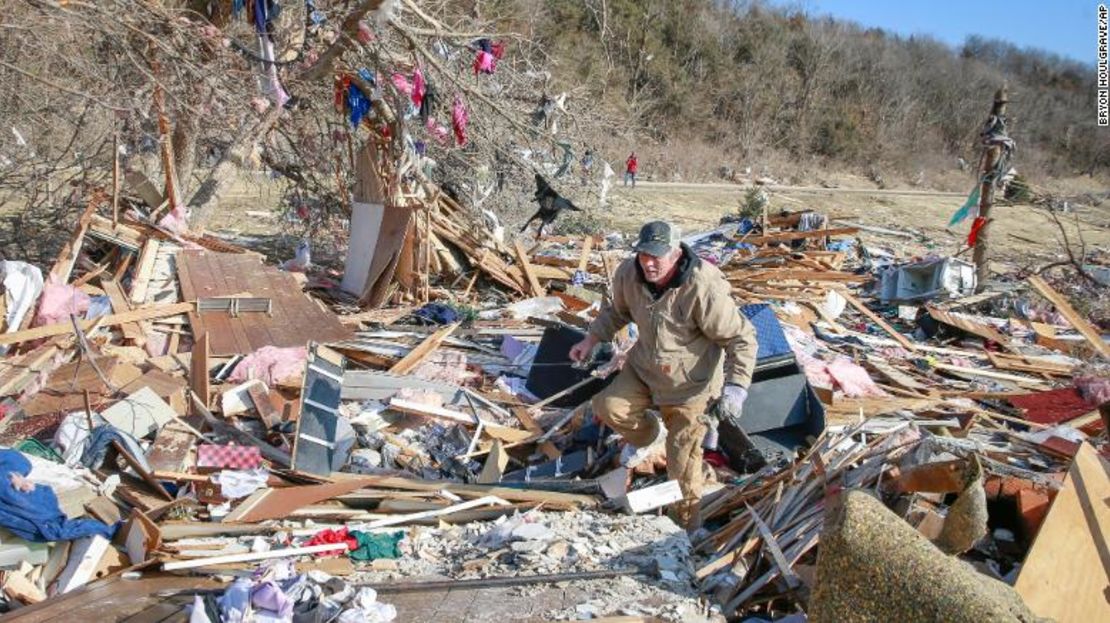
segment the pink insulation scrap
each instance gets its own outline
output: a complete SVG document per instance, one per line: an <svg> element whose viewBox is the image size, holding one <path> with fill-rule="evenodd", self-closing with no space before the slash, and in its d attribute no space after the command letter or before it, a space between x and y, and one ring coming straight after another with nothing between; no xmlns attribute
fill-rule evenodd
<svg viewBox="0 0 1110 623"><path fill-rule="evenodd" d="M829 372L826 363L821 360L796 350L796 358L810 384L816 386L828 388L830 389L834 387L835 381Z"/></svg>
<svg viewBox="0 0 1110 623"><path fill-rule="evenodd" d="M37 312L33 322L33 326L41 326L67 322L71 315L83 316L90 306L91 300L89 296L80 290L68 284L61 283L54 275L50 275L44 285Z"/></svg>
<svg viewBox="0 0 1110 623"><path fill-rule="evenodd" d="M846 357L839 357L826 365L828 372L836 382L846 397L854 398L865 397L882 397L888 395L882 389L877 386L866 371Z"/></svg>
<svg viewBox="0 0 1110 623"><path fill-rule="evenodd" d="M187 217L184 205L178 204L175 208L166 214L163 218L158 221L157 225L175 234L180 235L186 233L188 229Z"/></svg>
<svg viewBox="0 0 1110 623"><path fill-rule="evenodd" d="M1090 405L1098 406L1110 402L1110 378L1094 376L1082 376L1075 378L1074 383L1080 394Z"/></svg>
<svg viewBox="0 0 1110 623"><path fill-rule="evenodd" d="M302 375L307 359L307 352L305 347L293 347L281 348L270 346L265 346L244 358L235 368L231 374L230 380L237 383L253 379L261 380L270 387L283 380Z"/></svg>

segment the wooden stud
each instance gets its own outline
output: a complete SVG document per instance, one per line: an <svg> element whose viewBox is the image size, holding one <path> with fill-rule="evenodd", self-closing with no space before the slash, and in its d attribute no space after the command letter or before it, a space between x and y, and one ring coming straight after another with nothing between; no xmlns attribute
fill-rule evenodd
<svg viewBox="0 0 1110 623"><path fill-rule="evenodd" d="M883 319L868 308L857 298L846 290L843 289L838 291L846 300L849 303L868 318L874 322L896 341L906 350L911 351L915 350L916 346L892 327Z"/></svg>
<svg viewBox="0 0 1110 623"><path fill-rule="evenodd" d="M1098 331L1071 306L1063 297L1038 275L1029 276L1028 281L1040 294L1053 303L1059 313L1064 316L1075 329L1086 338L1089 343L1104 357L1110 357L1110 348L1102 338Z"/></svg>
<svg viewBox="0 0 1110 623"><path fill-rule="evenodd" d="M410 373L417 367L446 339L459 327L459 323L454 323L441 328L431 335L390 368L389 372L398 375L405 375Z"/></svg>
<svg viewBox="0 0 1110 623"><path fill-rule="evenodd" d="M526 251L519 240L514 240L514 249L521 268L527 280L527 284L531 290L532 295L538 297L543 296L545 293L540 284L533 267L529 261Z"/></svg>
<svg viewBox="0 0 1110 623"><path fill-rule="evenodd" d="M128 312L103 316L93 320L80 321L79 325L83 331L87 332L98 326L114 326L129 322L168 317L193 311L195 307L193 303L179 303L167 305L157 305L139 308ZM15 344L28 341L70 333L74 330L71 322L63 322L0 335L0 345Z"/></svg>
<svg viewBox="0 0 1110 623"><path fill-rule="evenodd" d="M132 311L132 307L125 295L121 286L114 280L101 278L101 286L111 301L113 312L118 314ZM128 322L120 325L124 338L139 346L145 344L146 338L141 325L137 322Z"/></svg>
<svg viewBox="0 0 1110 623"><path fill-rule="evenodd" d="M132 280L130 299L133 304L145 304L150 280L154 270L156 258L160 244L157 238L149 238L143 247L135 273Z"/></svg>

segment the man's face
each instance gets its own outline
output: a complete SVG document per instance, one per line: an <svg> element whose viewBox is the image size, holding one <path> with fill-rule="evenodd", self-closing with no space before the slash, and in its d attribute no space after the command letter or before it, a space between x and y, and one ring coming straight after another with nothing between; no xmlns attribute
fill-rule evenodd
<svg viewBox="0 0 1110 623"><path fill-rule="evenodd" d="M672 270L678 262L682 253L681 248L670 251L666 256L658 257L645 253L638 253L638 260L645 276L646 280L655 285L663 285L664 281L669 277Z"/></svg>

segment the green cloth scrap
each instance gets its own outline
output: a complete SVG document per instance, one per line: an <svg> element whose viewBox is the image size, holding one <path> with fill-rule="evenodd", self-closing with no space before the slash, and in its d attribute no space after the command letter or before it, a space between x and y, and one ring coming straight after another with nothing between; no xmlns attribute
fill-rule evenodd
<svg viewBox="0 0 1110 623"><path fill-rule="evenodd" d="M395 559L401 556L399 544L404 536L404 531L374 534L352 530L348 534L358 542L358 547L349 551L348 556L352 559L358 561L372 561L378 559Z"/></svg>
<svg viewBox="0 0 1110 623"><path fill-rule="evenodd" d="M951 227L959 223L968 217L973 209L977 209L979 204L981 183L976 185L969 195L963 206L957 210L947 226Z"/></svg>
<svg viewBox="0 0 1110 623"><path fill-rule="evenodd" d="M22 441L15 446L15 449L25 454L36 456L36 457L59 463L64 463L64 459L55 451L52 448L33 438L29 438Z"/></svg>

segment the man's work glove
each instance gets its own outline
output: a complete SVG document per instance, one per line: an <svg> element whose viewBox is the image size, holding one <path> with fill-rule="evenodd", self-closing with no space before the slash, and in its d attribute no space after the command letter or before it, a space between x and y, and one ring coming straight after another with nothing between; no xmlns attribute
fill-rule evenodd
<svg viewBox="0 0 1110 623"><path fill-rule="evenodd" d="M730 422L739 427L739 423L743 405L747 397L747 390L738 385L729 383L724 385L718 407L720 416L728 418Z"/></svg>

